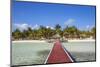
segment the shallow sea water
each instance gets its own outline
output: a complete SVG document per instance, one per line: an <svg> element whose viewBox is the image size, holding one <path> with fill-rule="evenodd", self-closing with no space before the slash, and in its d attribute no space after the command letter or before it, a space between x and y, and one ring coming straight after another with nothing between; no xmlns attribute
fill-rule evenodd
<svg viewBox="0 0 100 67"><path fill-rule="evenodd" d="M95 42L72 42L68 43L63 43L63 46L67 49L68 53L69 51L70 53L75 60L76 62L85 61L95 61L96 60L95 57Z"/></svg>
<svg viewBox="0 0 100 67"><path fill-rule="evenodd" d="M44 64L45 61L49 53L53 46L53 43L34 43L30 42L32 43L28 42L24 42L26 43L12 43L12 65L23 65L38 64ZM94 61L95 59L95 42L69 42L67 43L62 43L62 44L66 49L66 51L67 49L69 53L70 51L70 53L75 60L76 62L85 61Z"/></svg>
<svg viewBox="0 0 100 67"><path fill-rule="evenodd" d="M53 44L47 43L13 43L12 46L12 65L23 65L36 64L43 64L47 57L49 53L53 46Z"/></svg>

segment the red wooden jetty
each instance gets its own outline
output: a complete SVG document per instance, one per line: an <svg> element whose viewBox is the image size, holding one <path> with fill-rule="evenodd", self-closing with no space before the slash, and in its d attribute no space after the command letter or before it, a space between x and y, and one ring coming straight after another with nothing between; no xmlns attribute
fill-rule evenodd
<svg viewBox="0 0 100 67"><path fill-rule="evenodd" d="M47 58L45 62L45 64L58 63L70 63L74 62L70 55L69 54L64 48L61 43L60 40L56 40L55 44L54 45Z"/></svg>

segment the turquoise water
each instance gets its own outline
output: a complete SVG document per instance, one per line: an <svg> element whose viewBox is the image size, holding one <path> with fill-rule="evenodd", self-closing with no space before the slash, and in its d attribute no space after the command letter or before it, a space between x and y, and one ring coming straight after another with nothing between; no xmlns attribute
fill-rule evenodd
<svg viewBox="0 0 100 67"><path fill-rule="evenodd" d="M96 60L95 57L95 42L72 42L68 43L63 43L64 46L70 53L75 60L76 61L78 62L83 61L95 61Z"/></svg>
<svg viewBox="0 0 100 67"><path fill-rule="evenodd" d="M53 44L47 43L13 43L12 46L12 65L23 65L36 64L43 64L47 57L49 53L53 46Z"/></svg>
<svg viewBox="0 0 100 67"><path fill-rule="evenodd" d="M45 61L49 53L53 46L53 43L32 43L26 42L24 43L12 43L12 65L23 65L38 64L44 64ZM95 42L70 42L66 43L62 43L63 46L70 52L72 56L77 62L82 61L90 61L95 60Z"/></svg>

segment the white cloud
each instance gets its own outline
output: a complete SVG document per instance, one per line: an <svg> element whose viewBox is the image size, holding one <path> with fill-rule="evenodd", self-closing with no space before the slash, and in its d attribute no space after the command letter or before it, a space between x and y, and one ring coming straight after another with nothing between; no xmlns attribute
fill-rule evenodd
<svg viewBox="0 0 100 67"><path fill-rule="evenodd" d="M51 27L51 29L54 29L54 27Z"/></svg>
<svg viewBox="0 0 100 67"><path fill-rule="evenodd" d="M14 24L14 28L16 29L17 28L22 31L25 30L29 29L27 28L30 27L33 29L39 29L39 25L37 24L33 26L25 23L21 24Z"/></svg>
<svg viewBox="0 0 100 67"><path fill-rule="evenodd" d="M39 29L40 26L37 24L33 26L32 29Z"/></svg>
<svg viewBox="0 0 100 67"><path fill-rule="evenodd" d="M48 28L54 29L54 27L48 26L45 27Z"/></svg>
<svg viewBox="0 0 100 67"><path fill-rule="evenodd" d="M46 26L46 28L50 28L50 26Z"/></svg>
<svg viewBox="0 0 100 67"><path fill-rule="evenodd" d="M70 25L75 22L75 19L70 18L63 24L68 25Z"/></svg>
<svg viewBox="0 0 100 67"><path fill-rule="evenodd" d="M25 30L29 27L31 26L25 23L22 24L14 24L14 27L19 29L22 30L20 31Z"/></svg>
<svg viewBox="0 0 100 67"><path fill-rule="evenodd" d="M86 28L86 30L90 30L95 26L93 25L87 25Z"/></svg>
<svg viewBox="0 0 100 67"><path fill-rule="evenodd" d="M90 27L90 25L87 25L86 28L89 29Z"/></svg>

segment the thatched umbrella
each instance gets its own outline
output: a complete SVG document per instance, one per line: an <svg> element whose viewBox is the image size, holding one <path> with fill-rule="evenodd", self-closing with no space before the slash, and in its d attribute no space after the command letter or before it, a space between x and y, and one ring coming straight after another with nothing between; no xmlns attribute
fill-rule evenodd
<svg viewBox="0 0 100 67"><path fill-rule="evenodd" d="M55 39L60 39L61 36L58 34L57 34L52 37Z"/></svg>

